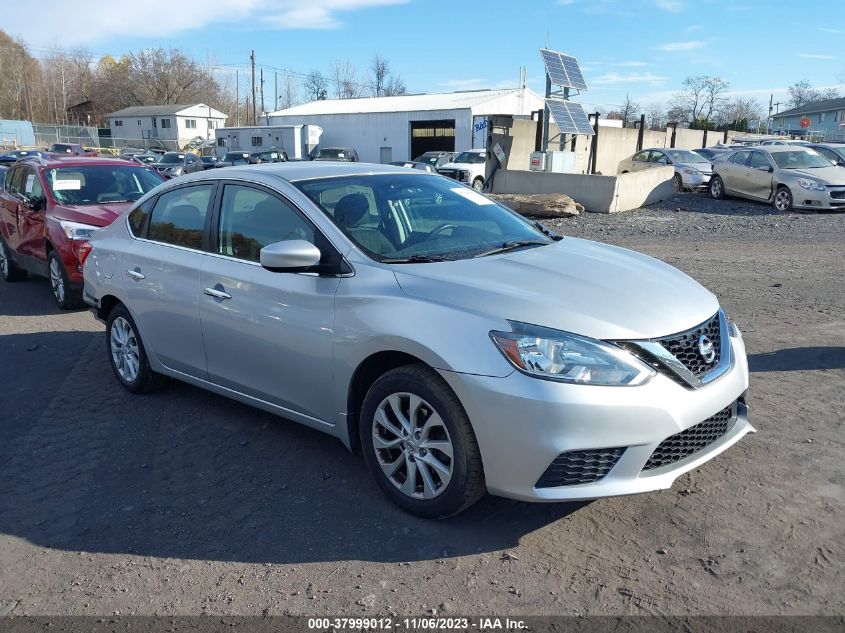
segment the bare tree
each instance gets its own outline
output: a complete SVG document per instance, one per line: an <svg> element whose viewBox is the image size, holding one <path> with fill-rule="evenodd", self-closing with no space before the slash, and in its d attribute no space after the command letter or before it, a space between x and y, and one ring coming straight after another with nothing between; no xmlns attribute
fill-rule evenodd
<svg viewBox="0 0 845 633"><path fill-rule="evenodd" d="M623 128L629 127L633 121L640 113L640 107L638 103L633 102L628 94L626 94L625 102L623 104L620 112Z"/></svg>
<svg viewBox="0 0 845 633"><path fill-rule="evenodd" d="M808 79L803 79L790 86L787 90L789 95L787 103L788 109L797 108L813 102L841 97L838 89L834 88L814 89Z"/></svg>
<svg viewBox="0 0 845 633"><path fill-rule="evenodd" d="M764 119L764 110L762 104L755 99L738 97L724 103L719 113L719 122L721 126L738 131L749 131L753 127L755 123L759 125L760 121Z"/></svg>
<svg viewBox="0 0 845 633"><path fill-rule="evenodd" d="M282 87L282 91L279 96L282 109L287 109L299 103L299 87L295 78L289 74L285 76L284 83Z"/></svg>
<svg viewBox="0 0 845 633"><path fill-rule="evenodd" d="M322 72L318 70L312 70L307 76L304 81L303 87L306 100L311 101L324 100L328 98L328 80Z"/></svg>
<svg viewBox="0 0 845 633"><path fill-rule="evenodd" d="M377 97L382 96L393 96L405 94L406 90L405 84L399 76L392 72L389 61L378 54L373 57L370 67L372 84L371 89L372 95Z"/></svg>
<svg viewBox="0 0 845 633"><path fill-rule="evenodd" d="M348 99L360 97L363 93L363 87L358 78L358 73L356 67L349 61L334 60L329 72L329 78L333 88L335 97L339 99Z"/></svg>
<svg viewBox="0 0 845 633"><path fill-rule="evenodd" d="M645 109L646 121L649 129L657 131L666 129L667 118L662 104L652 103Z"/></svg>
<svg viewBox="0 0 845 633"><path fill-rule="evenodd" d="M720 108L725 99L724 94L729 86L729 82L717 77L700 75L686 78L682 85L682 90L674 95L670 112L675 114L675 118L678 122L696 126L706 125L713 119L714 115Z"/></svg>

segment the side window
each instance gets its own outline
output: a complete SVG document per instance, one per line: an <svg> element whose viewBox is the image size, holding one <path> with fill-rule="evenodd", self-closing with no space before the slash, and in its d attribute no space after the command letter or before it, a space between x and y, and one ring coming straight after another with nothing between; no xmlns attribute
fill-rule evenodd
<svg viewBox="0 0 845 633"><path fill-rule="evenodd" d="M7 190L11 193L16 194L20 193L22 179L25 168L21 166L12 169L8 177L8 181Z"/></svg>
<svg viewBox="0 0 845 633"><path fill-rule="evenodd" d="M314 228L284 201L264 191L245 186L235 185L226 185L223 193L216 253L249 261L258 262L261 248L280 241L291 240L305 240L315 244Z"/></svg>
<svg viewBox="0 0 845 633"><path fill-rule="evenodd" d="M756 169L766 169L772 166L767 156L762 152L756 151L751 153L751 157L749 162L749 166Z"/></svg>
<svg viewBox="0 0 845 633"><path fill-rule="evenodd" d="M648 158L648 152L639 152L634 155L632 160L638 162L647 162Z"/></svg>
<svg viewBox="0 0 845 633"><path fill-rule="evenodd" d="M201 249L205 220L214 186L209 184L180 188L160 195L152 211L147 239L194 249Z"/></svg>
<svg viewBox="0 0 845 633"><path fill-rule="evenodd" d="M657 164L661 164L665 165L669 164L669 160L667 156L663 152L657 151L652 151L649 158L649 162Z"/></svg>
<svg viewBox="0 0 845 633"><path fill-rule="evenodd" d="M135 208L128 216L128 220L131 233L137 237L144 237L147 220L153 207L153 203L154 199L150 199L143 204Z"/></svg>
<svg viewBox="0 0 845 633"><path fill-rule="evenodd" d="M39 175L36 169L30 166L25 172L23 183L23 189L22 193L25 198L30 199L39 198L43 197L43 189Z"/></svg>
<svg viewBox="0 0 845 633"><path fill-rule="evenodd" d="M745 151L741 152L737 152L728 160L732 163L739 165L745 165L747 161L750 152Z"/></svg>

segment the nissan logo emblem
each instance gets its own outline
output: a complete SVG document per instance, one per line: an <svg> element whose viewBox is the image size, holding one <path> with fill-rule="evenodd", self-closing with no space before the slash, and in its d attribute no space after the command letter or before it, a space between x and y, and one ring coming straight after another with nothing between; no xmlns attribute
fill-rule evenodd
<svg viewBox="0 0 845 633"><path fill-rule="evenodd" d="M712 342L706 335L701 335L698 340L698 350L702 358L708 363L712 363L716 355L716 351Z"/></svg>

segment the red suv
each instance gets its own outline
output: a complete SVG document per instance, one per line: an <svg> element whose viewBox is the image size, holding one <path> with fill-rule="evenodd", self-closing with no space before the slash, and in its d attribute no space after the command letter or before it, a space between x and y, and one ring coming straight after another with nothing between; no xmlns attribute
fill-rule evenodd
<svg viewBox="0 0 845 633"><path fill-rule="evenodd" d="M137 199L165 180L154 170L145 166L117 159L81 158L60 158L46 159L32 158L18 161L11 166L6 175L5 185L0 191L0 272L6 281L15 281L25 278L28 272L49 278L56 302L63 310L82 306L82 264L90 248L89 240L94 231L110 224Z"/></svg>

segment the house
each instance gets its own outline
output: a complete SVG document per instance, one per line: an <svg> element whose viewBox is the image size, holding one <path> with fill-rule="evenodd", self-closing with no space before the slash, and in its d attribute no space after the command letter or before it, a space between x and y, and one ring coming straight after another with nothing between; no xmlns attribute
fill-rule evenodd
<svg viewBox="0 0 845 633"><path fill-rule="evenodd" d="M499 114L529 118L532 112L544 109L544 99L529 89L515 88L351 99L321 100L270 113L266 117L267 125L313 125L322 128L321 147L350 147L356 149L361 161L379 163L413 159L427 151L462 151L486 146L489 116Z"/></svg>
<svg viewBox="0 0 845 633"><path fill-rule="evenodd" d="M837 98L809 103L802 106L774 114L772 125L772 132L779 134L798 136L807 136L828 141L833 140L845 140L845 98ZM810 121L809 127L801 128L801 121L804 117Z"/></svg>
<svg viewBox="0 0 845 633"><path fill-rule="evenodd" d="M198 138L205 139L214 139L214 129L224 126L227 115L204 104L187 105L171 104L173 105L131 106L107 115L113 141L116 146L125 146L136 145L165 147L169 149L180 149L189 142Z"/></svg>
<svg viewBox="0 0 845 633"><path fill-rule="evenodd" d="M90 126L96 124L96 105L91 99L86 99L78 103L71 105L66 108L67 118L68 124L80 126Z"/></svg>

